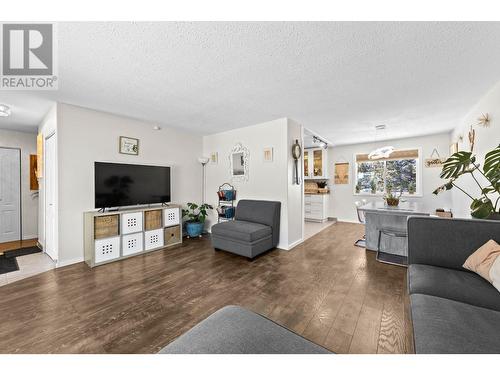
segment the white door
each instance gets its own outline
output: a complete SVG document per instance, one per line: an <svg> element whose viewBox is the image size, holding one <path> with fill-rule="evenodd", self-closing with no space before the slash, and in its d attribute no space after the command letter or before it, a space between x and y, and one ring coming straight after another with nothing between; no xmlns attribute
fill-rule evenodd
<svg viewBox="0 0 500 375"><path fill-rule="evenodd" d="M21 239L21 233L20 190L20 149L0 148L0 243L19 240Z"/></svg>
<svg viewBox="0 0 500 375"><path fill-rule="evenodd" d="M44 184L45 190L45 242L44 250L53 260L57 260L56 229L56 209L57 211L56 202L56 140L56 136L53 135L45 140L45 180Z"/></svg>

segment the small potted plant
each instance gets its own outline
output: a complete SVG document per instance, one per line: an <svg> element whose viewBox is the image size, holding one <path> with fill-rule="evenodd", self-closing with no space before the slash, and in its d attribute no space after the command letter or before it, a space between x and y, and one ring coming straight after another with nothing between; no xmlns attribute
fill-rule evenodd
<svg viewBox="0 0 500 375"><path fill-rule="evenodd" d="M205 203L200 205L193 203L187 203L187 209L182 209L183 218L187 218L186 223L186 230L188 237L201 237L206 219L208 215L208 211L214 208L210 205Z"/></svg>
<svg viewBox="0 0 500 375"><path fill-rule="evenodd" d="M376 194L377 189L377 185L375 179L373 179L370 181L371 193L372 194Z"/></svg>
<svg viewBox="0 0 500 375"><path fill-rule="evenodd" d="M393 194L392 191L392 185L388 184L387 183L386 189L386 193L384 197L384 199L386 202L388 206L398 206L402 192L399 193L399 195Z"/></svg>
<svg viewBox="0 0 500 375"><path fill-rule="evenodd" d="M415 194L416 190L416 187L414 182L409 182L408 187L408 193L411 195Z"/></svg>
<svg viewBox="0 0 500 375"><path fill-rule="evenodd" d="M357 194L359 194L361 190L361 183L362 182L358 181L355 187L355 190Z"/></svg>

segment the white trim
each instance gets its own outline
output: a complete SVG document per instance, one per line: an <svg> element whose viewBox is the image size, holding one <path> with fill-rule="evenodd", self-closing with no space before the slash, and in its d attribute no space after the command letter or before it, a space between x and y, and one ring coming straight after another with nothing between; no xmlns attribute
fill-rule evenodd
<svg viewBox="0 0 500 375"><path fill-rule="evenodd" d="M37 239L38 235L39 234L23 234L22 239L25 240Z"/></svg>
<svg viewBox="0 0 500 375"><path fill-rule="evenodd" d="M298 240L293 243L289 245L285 248L279 248L279 249L288 251L292 249L300 244L304 242L304 239L300 239Z"/></svg>
<svg viewBox="0 0 500 375"><path fill-rule="evenodd" d="M337 219L337 223L345 222L346 223L351 223L364 225L357 220L343 219Z"/></svg>
<svg viewBox="0 0 500 375"><path fill-rule="evenodd" d="M401 194L402 197L410 198L414 197L419 198L423 198L423 178L422 147L407 147L403 148L398 148L394 150L399 151L418 150L418 158L416 158L416 192L413 194ZM354 153L353 156L352 177L353 184L352 188L354 196L381 197L385 196L385 192L383 193L378 192L374 194L361 192L356 194L357 178L357 170L358 164L356 158L357 155L364 154L362 153ZM378 159L376 160L371 160L371 162L384 162L384 172L386 159ZM385 188L385 179L384 181L384 190Z"/></svg>
<svg viewBox="0 0 500 375"><path fill-rule="evenodd" d="M84 262L84 256L68 260L60 261L61 260L56 261L56 268L58 268L74 264L82 262Z"/></svg>

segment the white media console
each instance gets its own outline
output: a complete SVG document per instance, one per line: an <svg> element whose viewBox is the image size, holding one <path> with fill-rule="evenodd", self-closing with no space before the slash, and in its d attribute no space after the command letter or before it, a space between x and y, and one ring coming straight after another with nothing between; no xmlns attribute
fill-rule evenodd
<svg viewBox="0 0 500 375"><path fill-rule="evenodd" d="M182 208L178 205L170 205L166 207L154 207L131 209L109 212L102 212L92 211L84 213L84 238L85 262L92 267L152 251L182 244Z"/></svg>

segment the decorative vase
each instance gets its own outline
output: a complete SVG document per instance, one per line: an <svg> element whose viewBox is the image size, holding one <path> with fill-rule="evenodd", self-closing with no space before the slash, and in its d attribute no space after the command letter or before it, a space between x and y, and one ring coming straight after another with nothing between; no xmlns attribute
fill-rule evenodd
<svg viewBox="0 0 500 375"><path fill-rule="evenodd" d="M386 202L388 206L398 206L399 204L399 198L385 198Z"/></svg>
<svg viewBox="0 0 500 375"><path fill-rule="evenodd" d="M202 231L203 233L204 223L198 222L187 222L186 225L186 230L188 237L201 237Z"/></svg>

